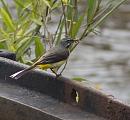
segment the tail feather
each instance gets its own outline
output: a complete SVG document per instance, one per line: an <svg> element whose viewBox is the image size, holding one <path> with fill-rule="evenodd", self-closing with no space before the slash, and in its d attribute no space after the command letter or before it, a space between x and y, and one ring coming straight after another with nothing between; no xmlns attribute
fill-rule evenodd
<svg viewBox="0 0 130 120"><path fill-rule="evenodd" d="M37 66L34 65L28 68L17 72L11 75L10 77L17 80L18 79L24 75L31 70Z"/></svg>

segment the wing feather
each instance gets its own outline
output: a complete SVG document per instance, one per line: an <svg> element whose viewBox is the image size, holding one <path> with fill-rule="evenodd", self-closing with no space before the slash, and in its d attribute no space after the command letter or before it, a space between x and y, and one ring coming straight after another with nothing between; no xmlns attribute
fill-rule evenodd
<svg viewBox="0 0 130 120"><path fill-rule="evenodd" d="M54 48L53 48L46 52L36 63L36 65L43 64L55 63L61 61L62 61L68 58L69 54L69 50L65 48L61 48L57 47L59 48L56 47Z"/></svg>

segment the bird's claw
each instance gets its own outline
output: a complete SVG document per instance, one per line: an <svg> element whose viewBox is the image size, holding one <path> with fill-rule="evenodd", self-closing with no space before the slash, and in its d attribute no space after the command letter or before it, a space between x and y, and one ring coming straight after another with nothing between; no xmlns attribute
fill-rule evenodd
<svg viewBox="0 0 130 120"><path fill-rule="evenodd" d="M56 78L60 77L62 74L60 73L61 74L56 74Z"/></svg>

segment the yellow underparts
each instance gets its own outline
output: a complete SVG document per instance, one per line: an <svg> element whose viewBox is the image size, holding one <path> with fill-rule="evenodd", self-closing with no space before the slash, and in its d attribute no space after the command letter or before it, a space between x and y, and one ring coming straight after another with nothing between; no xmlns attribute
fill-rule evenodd
<svg viewBox="0 0 130 120"><path fill-rule="evenodd" d="M63 64L64 64L65 61L61 61L56 63L50 64L41 64L37 66L42 69L55 68L61 66Z"/></svg>

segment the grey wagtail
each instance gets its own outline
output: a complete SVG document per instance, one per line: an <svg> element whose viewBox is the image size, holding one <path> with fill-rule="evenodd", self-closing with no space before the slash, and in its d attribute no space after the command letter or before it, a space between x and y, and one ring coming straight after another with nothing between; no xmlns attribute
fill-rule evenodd
<svg viewBox="0 0 130 120"><path fill-rule="evenodd" d="M79 42L76 40L74 40L68 37L64 38L63 38L58 45L57 45L49 50L36 61L33 65L26 69L19 71L15 73L10 76L11 78L18 79L22 76L24 75L31 70L37 67L41 67L42 69L46 69L50 68L53 71L54 68L58 67L64 63L67 59L69 56L70 52L69 48L71 47L74 42ZM54 73L57 75L55 72Z"/></svg>

